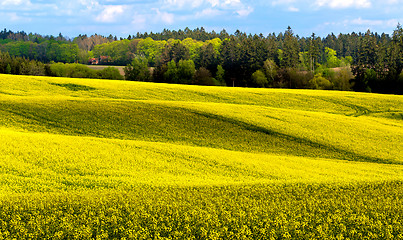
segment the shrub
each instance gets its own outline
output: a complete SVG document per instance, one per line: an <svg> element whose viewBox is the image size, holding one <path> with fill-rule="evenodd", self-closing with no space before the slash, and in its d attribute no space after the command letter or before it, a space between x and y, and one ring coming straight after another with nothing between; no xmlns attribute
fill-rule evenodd
<svg viewBox="0 0 403 240"><path fill-rule="evenodd" d="M326 63L327 67L331 68L335 68L340 66L341 62L341 60L337 58L337 54L336 51L330 48L326 47L325 50L326 54L326 58L327 62Z"/></svg>
<svg viewBox="0 0 403 240"><path fill-rule="evenodd" d="M177 65L179 78L179 82L177 82L183 84L187 84L191 83L195 73L196 72L195 67L193 60L180 60Z"/></svg>
<svg viewBox="0 0 403 240"><path fill-rule="evenodd" d="M216 85L224 86L226 85L225 78L225 71L221 65L217 65L216 78L215 76Z"/></svg>
<svg viewBox="0 0 403 240"><path fill-rule="evenodd" d="M177 66L174 60L171 60L167 65L166 70L163 74L163 76L164 82L173 83L177 83L179 82L178 77L178 71Z"/></svg>
<svg viewBox="0 0 403 240"><path fill-rule="evenodd" d="M119 80L123 80L124 78L120 73L118 69L113 67L107 67L97 72L98 77L102 79L110 79Z"/></svg>
<svg viewBox="0 0 403 240"><path fill-rule="evenodd" d="M194 79L193 83L199 85L208 85L212 86L217 85L212 77L212 76L211 72L207 69L203 67L200 68L200 69L195 72Z"/></svg>
<svg viewBox="0 0 403 240"><path fill-rule="evenodd" d="M98 76L96 70L91 69L85 65L77 64L52 63L49 67L49 75L59 77L83 78L98 78Z"/></svg>
<svg viewBox="0 0 403 240"><path fill-rule="evenodd" d="M274 61L272 60L266 60L264 63L263 69L265 74L268 81L268 84L271 85L274 83L275 79L277 76L278 67Z"/></svg>
<svg viewBox="0 0 403 240"><path fill-rule="evenodd" d="M259 87L266 87L268 85L268 81L265 75L261 70L258 70L252 74L252 81L254 85L254 86Z"/></svg>
<svg viewBox="0 0 403 240"><path fill-rule="evenodd" d="M309 81L309 84L311 88L316 89L323 89L321 90L327 89L331 89L333 88L333 84L327 79L322 76L322 74L315 74L314 78Z"/></svg>
<svg viewBox="0 0 403 240"><path fill-rule="evenodd" d="M32 61L21 62L20 74L25 75L45 76L45 65L42 63L37 61L32 60Z"/></svg>
<svg viewBox="0 0 403 240"><path fill-rule="evenodd" d="M187 84L191 83L195 73L195 65L193 61L191 60L180 60L177 64L174 60L170 60L172 61L168 62L167 69L165 73L164 74L164 80L169 83L172 83Z"/></svg>
<svg viewBox="0 0 403 240"><path fill-rule="evenodd" d="M66 68L66 72L67 76L65 77L80 78L97 78L96 70L90 69L89 67L79 64L64 64Z"/></svg>
<svg viewBox="0 0 403 240"><path fill-rule="evenodd" d="M5 72L7 74L11 74L11 68L10 64L7 64L7 66Z"/></svg>
<svg viewBox="0 0 403 240"><path fill-rule="evenodd" d="M150 81L151 79L151 75L148 66L148 62L146 58L144 57L137 57L133 59L132 63L127 65L124 69L125 75L126 80L139 81Z"/></svg>
<svg viewBox="0 0 403 240"><path fill-rule="evenodd" d="M348 66L340 69L340 71L336 72L335 75L334 80L333 78L332 82L334 85L334 89L346 91L349 90L351 90L351 86L352 87L350 82L354 77L352 73L351 68L352 67Z"/></svg>

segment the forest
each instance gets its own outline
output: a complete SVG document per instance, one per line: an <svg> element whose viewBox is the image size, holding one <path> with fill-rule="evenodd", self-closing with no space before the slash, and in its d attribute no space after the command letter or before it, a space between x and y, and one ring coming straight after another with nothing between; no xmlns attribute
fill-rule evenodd
<svg viewBox="0 0 403 240"><path fill-rule="evenodd" d="M60 33L57 37L21 32L15 32L5 29L0 32L0 73L31 75L42 75L66 77L79 77L123 79L117 70L111 67L100 71L90 69L82 64L93 64L125 66L125 79L129 80L187 84L233 86L240 87L262 87L311 89L347 90L382 93L403 94L403 29L399 23L392 35L374 33L369 30L364 33L330 34L322 38L313 33L310 37L299 37L289 26L284 33L259 34L251 35L238 30L233 34L229 34L224 30L218 33L214 31L208 32L203 28L179 30L180 31L164 29L161 33L138 33L121 39L111 35L107 37L95 34L91 36L81 35L72 39L66 38Z"/></svg>

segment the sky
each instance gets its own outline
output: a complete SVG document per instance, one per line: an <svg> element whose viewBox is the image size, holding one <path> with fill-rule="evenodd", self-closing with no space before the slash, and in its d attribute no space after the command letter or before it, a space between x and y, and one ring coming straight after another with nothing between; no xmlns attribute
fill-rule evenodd
<svg viewBox="0 0 403 240"><path fill-rule="evenodd" d="M164 29L177 30L188 27L192 29L203 27L208 31L220 32L223 28L229 33L233 33L238 29L243 32L254 34L264 34L284 32L289 25L295 33L302 37L307 37L314 33L319 36L323 37L333 32L333 34L371 31L381 33L392 33L399 22L403 24L403 0L314 0L310 1L304 0L177 0L68 0L61 1L52 0L0 0L0 28L15 31L21 31L37 33L44 35L57 35L61 33L65 36L73 38L81 34L91 35L96 33L108 37L110 33L114 36L123 37L141 32L160 32Z"/></svg>

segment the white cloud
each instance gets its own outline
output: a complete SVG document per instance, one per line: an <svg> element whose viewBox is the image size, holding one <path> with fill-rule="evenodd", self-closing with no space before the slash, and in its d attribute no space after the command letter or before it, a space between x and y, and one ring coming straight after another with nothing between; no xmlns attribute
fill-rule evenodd
<svg viewBox="0 0 403 240"><path fill-rule="evenodd" d="M215 16L228 14L231 15L235 14L236 16L243 17L249 16L254 10L254 8L250 6L243 4L241 0L160 0L162 5L161 9L165 9L169 12L174 12L178 10L182 10L190 12L192 16L188 15L183 15L178 17L177 20L181 20L185 21L187 19L196 18L215 17ZM173 23L173 15L167 15L165 16L161 16L160 18L165 20L166 23ZM194 12L195 8L199 11Z"/></svg>
<svg viewBox="0 0 403 240"><path fill-rule="evenodd" d="M206 7L206 6L213 7L226 7L243 6L241 0L163 0L162 3L163 7L170 8L198 8L203 6Z"/></svg>
<svg viewBox="0 0 403 240"><path fill-rule="evenodd" d="M8 14L11 21L14 22L20 20L20 17L15 13L10 13Z"/></svg>
<svg viewBox="0 0 403 240"><path fill-rule="evenodd" d="M104 11L107 6L112 6L110 5L105 5L105 6L101 5L98 1L94 0L69 0L67 1L60 1L53 4L54 11L52 12L56 15L61 16L67 15L65 16L75 16L79 15L84 16L93 16L94 14L98 14L103 11ZM96 21L101 21L101 19L100 19Z"/></svg>
<svg viewBox="0 0 403 240"><path fill-rule="evenodd" d="M28 0L0 0L0 9L5 9L13 11L13 10L20 11L26 11L28 10L35 9L35 5L30 2L32 1Z"/></svg>
<svg viewBox="0 0 403 240"><path fill-rule="evenodd" d="M362 19L360 16L359 18L351 19L344 20L335 22L327 22L322 25L325 26L335 26L340 27L338 26L350 27L354 26L354 28L359 27L359 29L371 29L376 27L379 28L379 27L384 28L392 28L397 26L398 22L403 20L403 19L389 19L385 20L367 19Z"/></svg>
<svg viewBox="0 0 403 240"><path fill-rule="evenodd" d="M226 5L235 5L242 4L240 0L225 0L223 4Z"/></svg>
<svg viewBox="0 0 403 240"><path fill-rule="evenodd" d="M255 10L251 7L249 6L246 8L244 8L236 11L237 14L242 17L246 17L247 16Z"/></svg>
<svg viewBox="0 0 403 240"><path fill-rule="evenodd" d="M164 6L171 7L180 7L178 8L189 7L196 8L203 4L204 0L164 0Z"/></svg>
<svg viewBox="0 0 403 240"><path fill-rule="evenodd" d="M131 32L136 31L146 31L150 30L150 26L154 26L156 25L161 26L161 24L166 25L170 25L174 23L176 19L174 14L169 13L161 10L157 8L152 8L149 12L145 13L141 13L135 12L133 18L132 16L131 27L130 25Z"/></svg>
<svg viewBox="0 0 403 240"><path fill-rule="evenodd" d="M210 3L212 7L218 6L220 2L219 0L207 0L208 2L209 3Z"/></svg>
<svg viewBox="0 0 403 240"><path fill-rule="evenodd" d="M300 10L300 8L294 6L298 4L298 1L296 0L275 0L271 2L271 5L275 7L276 6L281 6L285 7L284 10L291 12L299 12Z"/></svg>
<svg viewBox="0 0 403 240"><path fill-rule="evenodd" d="M386 26L393 27L398 25L399 20L395 19L383 20L376 20L362 19L360 16L359 18L350 20L348 20L345 22L346 24L355 25L374 26Z"/></svg>
<svg viewBox="0 0 403 240"><path fill-rule="evenodd" d="M91 11L95 9L98 9L100 6L99 2L95 0L78 0L78 3L85 7L86 7L86 9Z"/></svg>
<svg viewBox="0 0 403 240"><path fill-rule="evenodd" d="M2 6L17 6L25 4L24 5L30 4L29 5L32 3L28 0L1 0L0 2Z"/></svg>
<svg viewBox="0 0 403 240"><path fill-rule="evenodd" d="M10 20L12 22L29 22L33 19L25 17L17 14L18 13L13 12L11 13L7 13L6 15L9 21Z"/></svg>
<svg viewBox="0 0 403 240"><path fill-rule="evenodd" d="M134 27L134 29L138 31L146 29L147 17L146 15L136 14L135 14L134 18L133 16L132 24Z"/></svg>
<svg viewBox="0 0 403 240"><path fill-rule="evenodd" d="M372 4L370 0L317 0L315 4L319 7L341 8L349 8L353 7L358 8L368 8L372 6Z"/></svg>
<svg viewBox="0 0 403 240"><path fill-rule="evenodd" d="M197 12L195 15L196 18L209 18L218 16L223 14L223 12L217 9L209 8L205 9L200 12Z"/></svg>
<svg viewBox="0 0 403 240"><path fill-rule="evenodd" d="M272 4L273 6L282 5L288 5L292 4L296 2L296 0L274 0L273 2L272 0Z"/></svg>
<svg viewBox="0 0 403 240"><path fill-rule="evenodd" d="M295 6L290 6L288 9L288 11L293 12L299 12L300 11L299 8L293 7Z"/></svg>
<svg viewBox="0 0 403 240"><path fill-rule="evenodd" d="M96 17L96 21L100 22L109 23L115 22L118 16L122 14L124 11L124 6L122 5L106 5L108 6L104 6L104 10Z"/></svg>
<svg viewBox="0 0 403 240"><path fill-rule="evenodd" d="M158 9L152 9L155 10L157 15L155 20L168 24L170 24L174 23L174 15L170 13L166 12L162 12Z"/></svg>
<svg viewBox="0 0 403 240"><path fill-rule="evenodd" d="M334 9L338 9L355 8L359 9L364 8L369 8L373 6L372 1L374 0L317 0L313 1L303 0L272 0L271 3L272 6L284 6L285 10L292 11L299 11L306 8L316 9L326 7ZM403 1L403 0L384 0L390 3L395 3L399 1Z"/></svg>

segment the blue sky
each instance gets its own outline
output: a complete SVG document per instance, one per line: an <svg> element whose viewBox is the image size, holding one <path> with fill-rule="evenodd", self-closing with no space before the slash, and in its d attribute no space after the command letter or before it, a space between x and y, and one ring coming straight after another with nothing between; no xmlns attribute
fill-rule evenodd
<svg viewBox="0 0 403 240"><path fill-rule="evenodd" d="M249 33L263 33L263 34L284 32L287 26L291 26L294 32L302 36L309 36L313 32L322 37L332 32L337 33L363 32L370 29L379 33L392 33L399 22L403 24L403 0L385 0L381 1L369 0L264 0L157 0L146 1L142 0L67 0L63 1L47 0L0 0L0 28L5 28L15 31L21 31L39 33L45 35L57 35L60 31L64 36L74 37L80 34L88 34L115 35L119 37L126 37L130 34L147 31L160 32L165 28L173 30L183 29L187 26L191 29L203 27L208 31L214 30L218 32L224 28L230 33L234 33L237 29Z"/></svg>

